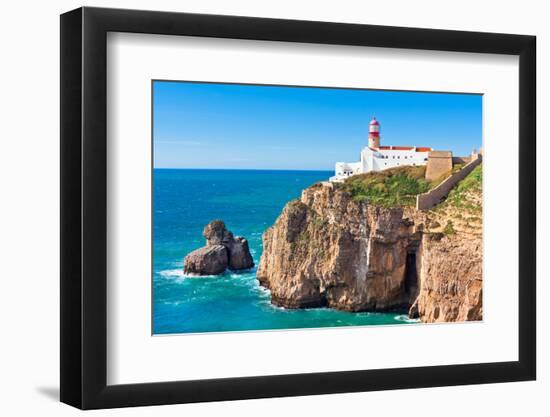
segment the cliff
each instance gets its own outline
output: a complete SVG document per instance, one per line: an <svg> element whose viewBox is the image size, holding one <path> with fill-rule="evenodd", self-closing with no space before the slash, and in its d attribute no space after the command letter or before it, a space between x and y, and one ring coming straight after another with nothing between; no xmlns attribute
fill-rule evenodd
<svg viewBox="0 0 550 417"><path fill-rule="evenodd" d="M411 315L427 322L441 321L480 320L482 315L481 300L481 229L470 230L458 224L450 233L448 224L453 214L451 209L427 212L418 211L406 204L391 206L381 204L375 205L357 195L345 184L322 183L314 185L303 191L300 199L288 203L275 223L263 235L264 248L257 274L260 283L271 290L273 304L289 308L327 307L349 311L369 311L410 310Z"/></svg>
<svg viewBox="0 0 550 417"><path fill-rule="evenodd" d="M419 285L419 293L409 312L410 317L418 317L424 322L473 321L482 319L483 312L482 301L482 260L482 165L476 168L450 192L446 200L427 214L433 220L431 232L424 234L419 256L421 259Z"/></svg>
<svg viewBox="0 0 550 417"><path fill-rule="evenodd" d="M421 248L420 283L419 294L410 309L409 315L414 318L419 318L424 322L444 322L482 320L482 259L481 238L456 234L449 236L434 234L428 234L423 237Z"/></svg>

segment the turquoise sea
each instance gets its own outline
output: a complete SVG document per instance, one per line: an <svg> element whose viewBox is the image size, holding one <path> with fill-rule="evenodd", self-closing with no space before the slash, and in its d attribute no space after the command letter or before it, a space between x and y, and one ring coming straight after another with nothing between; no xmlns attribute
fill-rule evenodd
<svg viewBox="0 0 550 417"><path fill-rule="evenodd" d="M299 196L303 189L332 175L329 171L212 170L155 169L153 180L154 187L153 218L153 333L158 334L308 328L361 325L402 324L410 322L404 313L351 313L322 308L302 310L287 310L270 305L270 292L260 287L255 277L255 269L238 273L229 272L217 277L186 278L183 273L183 259L186 254L204 245L202 229L211 220L222 219L233 233L247 238L255 264L258 265L262 251L261 235L266 228L272 225L286 203Z"/></svg>

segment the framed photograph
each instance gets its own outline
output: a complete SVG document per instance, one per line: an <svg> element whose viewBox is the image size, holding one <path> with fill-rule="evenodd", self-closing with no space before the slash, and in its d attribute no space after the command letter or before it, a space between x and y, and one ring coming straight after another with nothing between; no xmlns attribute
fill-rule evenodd
<svg viewBox="0 0 550 417"><path fill-rule="evenodd" d="M530 36L227 16L93 8L82 8L61 15L61 401L85 409L534 380L536 373L535 37Z"/></svg>

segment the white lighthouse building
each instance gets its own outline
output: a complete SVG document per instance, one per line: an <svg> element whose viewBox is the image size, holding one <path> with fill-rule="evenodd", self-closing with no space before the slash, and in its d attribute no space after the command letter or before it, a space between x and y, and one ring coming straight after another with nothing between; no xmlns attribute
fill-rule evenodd
<svg viewBox="0 0 550 417"><path fill-rule="evenodd" d="M335 175L329 179L336 182L341 181L353 175L375 171L379 171L400 166L415 165L426 165L428 160L428 155L432 148L426 147L404 146L382 146L380 143L380 124L374 117L369 124L369 128L368 145L360 151L360 161L356 162L337 162L335 165Z"/></svg>

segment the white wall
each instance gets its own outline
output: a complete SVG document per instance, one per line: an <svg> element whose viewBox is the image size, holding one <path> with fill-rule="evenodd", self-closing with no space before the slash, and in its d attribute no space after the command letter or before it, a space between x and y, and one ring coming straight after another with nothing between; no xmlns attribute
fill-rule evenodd
<svg viewBox="0 0 550 417"><path fill-rule="evenodd" d="M42 2L29 1L3 3L1 31L2 52L1 79L3 83L1 93L2 118L0 164L3 201L0 205L2 270L0 312L2 331L0 359L2 400L0 408L2 415L77 415L75 410L56 402L58 387L58 273L59 147L58 143L59 97L58 14L81 5L79 1ZM538 35L538 118L539 156L550 151L550 145L540 139L549 135L549 121L543 121L541 115L548 112L549 79L540 77L544 72L549 73L550 33L543 2L527 0L520 2L463 0L459 2L423 1L346 1L332 2L283 0L260 2L256 0L211 0L101 1L87 0L86 5L319 20L437 28L534 34ZM355 414L424 416L503 415L541 415L550 408L545 394L550 390L548 358L539 354L539 381L535 382L295 398L103 411L93 415L161 416L186 414L196 416L269 416L311 414L322 416ZM539 318L544 319L548 313L543 307L550 302L549 265L539 264ZM550 210L549 192L542 193L544 184L550 180L550 166L542 167L539 159L539 213ZM539 259L550 250L550 219L539 215ZM539 352L549 351L550 326L539 321Z"/></svg>

